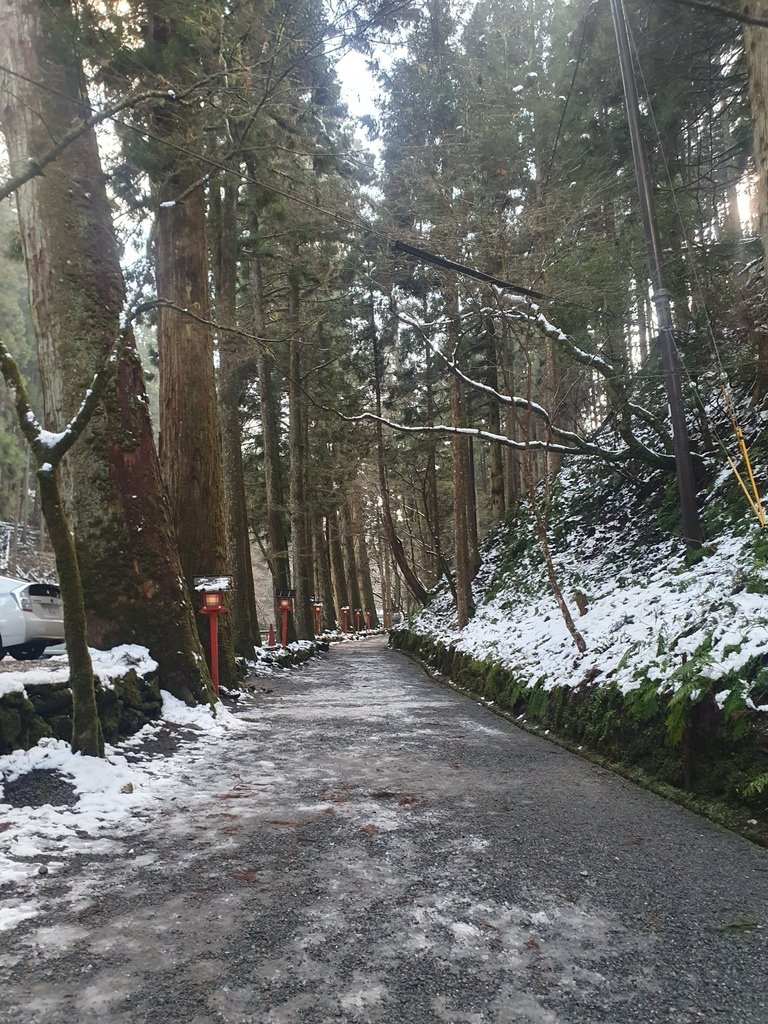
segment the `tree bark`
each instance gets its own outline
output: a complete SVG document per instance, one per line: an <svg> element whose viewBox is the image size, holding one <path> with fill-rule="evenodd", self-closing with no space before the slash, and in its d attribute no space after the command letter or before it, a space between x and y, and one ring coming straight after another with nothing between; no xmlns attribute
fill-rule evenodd
<svg viewBox="0 0 768 1024"><path fill-rule="evenodd" d="M194 576L229 574L223 504L223 478L208 285L208 268L203 187L197 184L201 167L193 161L180 164L154 184L159 207L155 238L156 277L159 299L173 305L160 307L157 334L160 365L160 457L179 547L183 575L189 594L194 597ZM237 679L230 616L223 616L219 633L220 677L223 686L233 686ZM192 128L181 122L174 138L193 152L196 142ZM199 628L201 639L209 655L208 627L201 617ZM187 195L183 201L175 202L181 194ZM188 309L198 319L185 315Z"/></svg>
<svg viewBox="0 0 768 1024"><path fill-rule="evenodd" d="M367 543L365 534L363 510L357 502L352 509L354 528L356 555L359 577L362 603L361 607L370 611L371 615L371 624L374 628L378 628L379 623L373 589Z"/></svg>
<svg viewBox="0 0 768 1024"><path fill-rule="evenodd" d="M104 392L103 405L69 457L62 485L65 504L70 513L85 596L90 642L101 648L128 642L146 645L158 663L164 687L185 701L207 700L210 680L202 664L190 601L179 584L179 561L154 446L143 373L131 336ZM94 132L89 131L73 142L45 172L22 187L17 197L23 251L29 279L31 307L37 336L46 425L53 430L67 422L79 405L95 371L116 340L125 298L119 258ZM32 0L5 0L0 7L0 61L15 73L0 111L7 140L12 173L18 171L70 128L73 119L90 115L81 67L61 28L73 16L67 0L42 4Z"/></svg>
<svg viewBox="0 0 768 1024"><path fill-rule="evenodd" d="M289 272L289 320L292 328L289 343L288 401L290 428L290 494L292 573L295 592L294 616L298 639L312 639L314 634L310 601L313 584L312 577L311 552L307 547L306 462L303 397L301 389L303 333L300 314L300 291L298 263L299 247L294 243L292 254L292 266Z"/></svg>
<svg viewBox="0 0 768 1024"><path fill-rule="evenodd" d="M472 438L464 438L465 459L466 463L465 476L467 508L467 535L471 578L474 579L480 565L478 518L475 465L474 456L474 444ZM463 387L460 387L462 411L466 406L466 399ZM464 415L462 425L466 425L466 415Z"/></svg>
<svg viewBox="0 0 768 1024"><path fill-rule="evenodd" d="M54 552L63 608L65 639L69 668L69 681L72 692L73 718L72 751L92 756L104 756L104 743L95 696L93 667L87 642L87 627L82 585L74 541L69 529L60 494L57 468L51 467L38 472L42 508Z"/></svg>
<svg viewBox="0 0 768 1024"><path fill-rule="evenodd" d="M351 614L353 617L355 611L363 608L363 600L360 585L360 579L355 540L355 529L354 514L348 497L342 507L342 523L343 535L342 540L345 557L346 573L351 603Z"/></svg>
<svg viewBox="0 0 768 1024"><path fill-rule="evenodd" d="M261 417L267 534L267 558L275 590L287 591L291 588L290 575L289 536L286 522L284 477L281 470L279 413L280 393L274 381L273 370L273 358L266 346L266 320L264 312L262 269L259 253L253 252L250 264L250 288L252 300L254 333L260 341L256 348L256 358L259 381L259 397ZM295 624L291 615L288 622L288 643L296 640ZM254 216L251 223L252 237L258 236L258 222ZM274 612L276 622L281 617L275 605Z"/></svg>
<svg viewBox="0 0 768 1024"><path fill-rule="evenodd" d="M316 572L318 583L319 596L323 603L322 626L326 629L333 629L337 619L335 598L332 584L329 548L322 515L316 515L314 526L314 545Z"/></svg>
<svg viewBox="0 0 768 1024"><path fill-rule="evenodd" d="M489 462L491 501L491 511L494 522L499 522L504 516L506 509L504 478L504 461L502 447L496 443L490 447ZM488 317L487 326L487 380L489 385L497 392L499 388L498 359L496 345L496 334L492 319ZM499 402L490 396L487 406L488 430L494 433L501 434L501 416Z"/></svg>
<svg viewBox="0 0 768 1024"><path fill-rule="evenodd" d="M335 510L327 516L329 550L334 591L339 625L343 624L341 612L344 607L350 608L350 597L339 530L338 514Z"/></svg>
<svg viewBox="0 0 768 1024"><path fill-rule="evenodd" d="M424 495L424 506L428 529L432 540L426 561L432 578L430 582L434 585L440 577L442 570L440 554L434 541L440 535L440 522L437 481L436 445L428 440ZM435 412L433 376L433 354L430 346L425 341L426 409L426 422L428 426L434 425Z"/></svg>
<svg viewBox="0 0 768 1024"><path fill-rule="evenodd" d="M236 286L237 282L237 184L232 180L227 180L222 190L214 189L217 199L213 206L218 215L213 227L217 231L215 288L217 321L221 326L219 349L220 373L220 408L222 444L222 458L227 561L233 576L234 589L230 599L235 651L241 657L252 658L254 647L262 645L256 607L242 455L242 429L240 413L240 386L243 340L240 335L225 329L237 326Z"/></svg>
<svg viewBox="0 0 768 1024"><path fill-rule="evenodd" d="M466 626L474 612L471 588L471 568L468 535L466 484L466 455L465 440L460 434L454 434L451 440L453 492L455 574L456 591L457 619L458 628L462 629ZM462 426L462 420L459 380L452 374L450 382L450 409L452 426Z"/></svg>

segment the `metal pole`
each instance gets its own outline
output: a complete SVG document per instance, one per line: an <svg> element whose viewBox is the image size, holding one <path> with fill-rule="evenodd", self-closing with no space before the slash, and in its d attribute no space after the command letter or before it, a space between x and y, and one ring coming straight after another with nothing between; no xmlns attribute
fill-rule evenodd
<svg viewBox="0 0 768 1024"><path fill-rule="evenodd" d="M210 644L211 666L211 674L213 683L214 691L217 697L219 693L219 670L218 647L218 633L217 624L218 616L216 612L209 613L210 627Z"/></svg>
<svg viewBox="0 0 768 1024"><path fill-rule="evenodd" d="M695 478L683 402L678 354L675 344L669 296L663 280L660 243L656 223L654 202L646 153L640 128L638 95L632 65L623 0L610 0L616 37L635 168L654 304L656 310L665 381L671 417L677 479L684 537L688 549L701 547L701 531L696 501Z"/></svg>

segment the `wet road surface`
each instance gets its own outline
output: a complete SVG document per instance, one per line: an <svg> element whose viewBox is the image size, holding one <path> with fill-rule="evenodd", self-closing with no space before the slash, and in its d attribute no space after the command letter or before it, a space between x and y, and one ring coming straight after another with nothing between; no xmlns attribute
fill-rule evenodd
<svg viewBox="0 0 768 1024"><path fill-rule="evenodd" d="M469 700L431 682L418 666L374 640L334 648L330 655L274 682L241 713L248 726L180 760L165 808L147 814L138 831L72 857L62 872L38 880L46 914L0 936L0 1018L45 1023L326 1024L575 1024L640 1022L768 1024L766 957L768 854L755 846L538 738L527 735Z"/></svg>

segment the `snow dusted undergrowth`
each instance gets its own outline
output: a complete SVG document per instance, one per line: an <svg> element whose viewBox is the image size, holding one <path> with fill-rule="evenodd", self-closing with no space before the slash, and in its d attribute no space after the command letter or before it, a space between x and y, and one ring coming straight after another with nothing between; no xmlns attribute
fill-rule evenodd
<svg viewBox="0 0 768 1024"><path fill-rule="evenodd" d="M768 712L768 542L750 512L741 515L735 524L719 531L699 562L687 567L683 545L653 525L653 515L614 486L600 494L600 484L578 464L562 470L550 521L550 541L559 582L588 651L579 655L549 586L539 546L524 516L494 534L484 552L483 563L473 587L477 613L463 630L458 630L452 597L445 590L407 626L411 632L432 637L480 661L490 658L530 685L575 687L585 680L615 685L624 693L656 680L661 691L674 691L694 677L714 681L719 705L729 699ZM727 472L718 478L707 502L711 520L718 513L734 483ZM580 591L588 608L580 615L573 595Z"/></svg>

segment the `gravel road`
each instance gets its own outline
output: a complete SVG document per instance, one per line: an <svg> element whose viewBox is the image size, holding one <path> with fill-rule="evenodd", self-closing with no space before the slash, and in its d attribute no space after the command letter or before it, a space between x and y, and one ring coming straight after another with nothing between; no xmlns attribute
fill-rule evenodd
<svg viewBox="0 0 768 1024"><path fill-rule="evenodd" d="M150 813L137 832L85 847L59 872L38 879L46 917L29 920L0 938L0 1017L29 1024L181 1024L357 1024L651 1024L767 1024L768 854L759 848L538 738L525 734L468 700L431 682L417 666L376 639L337 647L329 656L272 683L241 712L249 725L196 756L193 745L164 810Z"/></svg>

